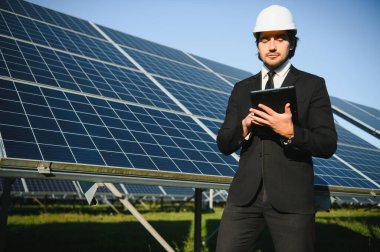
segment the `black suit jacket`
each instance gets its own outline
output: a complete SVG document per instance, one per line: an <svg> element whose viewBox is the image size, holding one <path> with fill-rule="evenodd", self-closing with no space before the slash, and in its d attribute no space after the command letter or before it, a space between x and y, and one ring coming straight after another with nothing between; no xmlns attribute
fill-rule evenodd
<svg viewBox="0 0 380 252"><path fill-rule="evenodd" d="M270 134L262 135L257 127L253 126L249 140L243 140L242 135L242 121L248 114L251 107L250 90L261 90L261 73L255 75L239 82L235 85L229 99L225 120L218 133L217 139L218 147L223 154L228 155L241 148L239 164L239 168L235 175L229 190L228 204L244 205L250 202L257 192L262 178L269 201L273 207L283 212L298 213L314 213L314 189L312 156L326 158L332 157L337 148L337 136L328 93L323 78L298 70L292 66L282 85L283 87L294 85L296 88L298 108L298 122L294 126L294 136L292 145L285 147L280 144L280 136L270 130Z"/></svg>

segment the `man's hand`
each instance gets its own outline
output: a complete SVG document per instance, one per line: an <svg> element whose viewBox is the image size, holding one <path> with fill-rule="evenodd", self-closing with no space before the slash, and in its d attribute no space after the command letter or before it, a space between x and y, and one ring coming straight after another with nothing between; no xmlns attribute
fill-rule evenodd
<svg viewBox="0 0 380 252"><path fill-rule="evenodd" d="M251 126L253 121L254 115L252 107L249 111L250 112L242 121L243 134L243 138L246 138L248 134L249 134L251 130Z"/></svg>
<svg viewBox="0 0 380 252"><path fill-rule="evenodd" d="M252 119L251 123L261 126L268 126L275 132L284 137L288 138L294 135L294 130L293 128L292 115L289 102L285 106L285 112L281 114L276 112L267 106L263 105L264 104L259 104L259 106L263 111L255 109L250 110L251 114L253 113Z"/></svg>

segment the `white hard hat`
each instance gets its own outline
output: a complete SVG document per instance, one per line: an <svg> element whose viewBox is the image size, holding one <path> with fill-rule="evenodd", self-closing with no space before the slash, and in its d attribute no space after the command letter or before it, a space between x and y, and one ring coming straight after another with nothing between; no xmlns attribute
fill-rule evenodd
<svg viewBox="0 0 380 252"><path fill-rule="evenodd" d="M256 22L253 33L256 37L256 33L265 31L288 30L293 30L297 31L296 26L293 20L293 17L290 11L286 8L282 6L276 5L271 5L261 11L257 17Z"/></svg>

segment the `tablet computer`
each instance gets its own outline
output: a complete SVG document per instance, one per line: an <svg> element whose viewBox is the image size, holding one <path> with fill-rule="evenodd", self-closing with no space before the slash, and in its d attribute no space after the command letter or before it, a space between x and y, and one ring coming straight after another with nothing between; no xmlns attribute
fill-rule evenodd
<svg viewBox="0 0 380 252"><path fill-rule="evenodd" d="M258 104L263 104L269 107L278 113L284 113L284 110L286 103L290 103L293 123L298 121L297 104L296 94L296 90L294 86L287 86L289 87L284 87L271 89L252 91L250 93L252 108L262 110L258 106Z"/></svg>

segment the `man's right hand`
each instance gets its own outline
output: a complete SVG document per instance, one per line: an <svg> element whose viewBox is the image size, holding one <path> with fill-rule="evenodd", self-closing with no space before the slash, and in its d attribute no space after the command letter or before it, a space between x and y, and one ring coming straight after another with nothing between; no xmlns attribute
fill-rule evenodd
<svg viewBox="0 0 380 252"><path fill-rule="evenodd" d="M242 126L243 132L242 134L243 138L246 138L251 131L251 127L254 114L252 108L249 109L249 113L242 121Z"/></svg>

